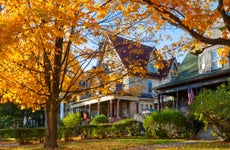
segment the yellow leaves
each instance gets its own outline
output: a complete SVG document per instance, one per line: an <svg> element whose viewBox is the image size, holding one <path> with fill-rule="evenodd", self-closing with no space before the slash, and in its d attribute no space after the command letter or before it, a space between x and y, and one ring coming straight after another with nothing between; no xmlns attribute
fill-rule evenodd
<svg viewBox="0 0 230 150"><path fill-rule="evenodd" d="M125 7L121 5L118 5L117 9L123 12L125 9Z"/></svg>
<svg viewBox="0 0 230 150"><path fill-rule="evenodd" d="M102 10L99 12L98 12L96 17L98 20L104 18L107 14L107 12Z"/></svg>
<svg viewBox="0 0 230 150"><path fill-rule="evenodd" d="M219 64L223 65L221 64L227 64L229 62L227 58L223 58L219 60Z"/></svg>
<svg viewBox="0 0 230 150"><path fill-rule="evenodd" d="M225 47L219 48L217 52L218 52L218 54L222 57L219 61L219 64L227 64L228 62L228 57L230 52L230 48L226 46Z"/></svg>
<svg viewBox="0 0 230 150"><path fill-rule="evenodd" d="M222 32L222 37L225 39L229 39L229 35L228 37L229 33L227 29L224 29Z"/></svg>
<svg viewBox="0 0 230 150"><path fill-rule="evenodd" d="M95 11L97 12L96 19L100 20L101 19L105 18L108 14L110 9L109 4L105 5L100 5L102 4L98 3L96 5Z"/></svg>
<svg viewBox="0 0 230 150"><path fill-rule="evenodd" d="M163 61L154 61L154 63L153 64L156 69L163 69L165 67Z"/></svg>
<svg viewBox="0 0 230 150"><path fill-rule="evenodd" d="M218 54L223 57L228 57L229 56L230 48L226 46L226 47L219 48L218 50Z"/></svg>

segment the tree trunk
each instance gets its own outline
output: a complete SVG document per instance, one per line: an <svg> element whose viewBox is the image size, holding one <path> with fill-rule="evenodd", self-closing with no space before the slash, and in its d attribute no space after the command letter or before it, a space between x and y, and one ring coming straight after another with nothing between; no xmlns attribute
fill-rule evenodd
<svg viewBox="0 0 230 150"><path fill-rule="evenodd" d="M58 109L58 102L54 101L51 101L51 102L47 104L46 109L46 117L47 115L46 122L47 129L46 132L46 140L45 147L48 149L53 149L57 148L58 144L57 146L57 125Z"/></svg>

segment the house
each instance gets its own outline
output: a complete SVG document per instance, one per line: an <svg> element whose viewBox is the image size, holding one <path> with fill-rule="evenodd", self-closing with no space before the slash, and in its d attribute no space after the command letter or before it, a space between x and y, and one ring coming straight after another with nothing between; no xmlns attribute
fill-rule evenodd
<svg viewBox="0 0 230 150"><path fill-rule="evenodd" d="M215 90L219 85L223 83L227 83L230 76L230 61L226 64L220 64L219 61L221 58L216 50L224 46L218 45L212 45L214 46L209 46L199 53L188 53L184 59L182 63L178 68L178 75L169 82L170 83L163 84L153 89L158 90L158 98L155 102L159 106L158 109L164 108L166 103L161 97L168 96L172 96L173 98L171 102L171 107L179 109L186 112L188 105L188 94L192 94L187 90L189 89L195 97L203 88Z"/></svg>
<svg viewBox="0 0 230 150"><path fill-rule="evenodd" d="M103 114L107 116L111 119L116 120L122 118L133 118L135 113L136 114L140 113L144 110L149 109L156 109L152 100L156 99L156 94L151 88L158 86L163 83L170 81L172 77L171 73L173 69L177 69L178 64L175 58L172 58L168 60L163 62L165 66L164 69L158 70L154 67L153 63L156 49L153 47L148 46L117 36L115 37L108 37L102 42L100 46L100 50L104 52L98 60L96 68L98 67L102 67L109 73L113 72L111 70L115 71L120 70L120 73L124 75L122 82L118 83L113 87L110 88L114 90L114 94L110 95L98 96L97 98L91 97L86 97L82 98L77 102L70 103L70 107L72 112L76 112L81 111L87 112L90 118L91 118L99 114Z"/></svg>
<svg viewBox="0 0 230 150"><path fill-rule="evenodd" d="M220 64L219 62L222 58L218 53L218 49L225 47L222 45L209 45L204 47L200 50L192 53L187 54L182 63L178 68L177 76L174 77L170 82L166 83L154 88L158 93L158 99L154 102L157 103L158 109L165 108L165 105L169 102L165 102L162 97L169 96L173 97L171 101L171 107L179 109L186 113L188 109L187 108L189 103L188 100L191 94L194 94L194 98L203 88L215 90L220 84L228 82L230 75L230 62L228 56L228 63L224 64ZM222 29L224 26L223 22L219 18L213 25L210 29L210 31L205 33L212 38L217 38L222 36Z"/></svg>

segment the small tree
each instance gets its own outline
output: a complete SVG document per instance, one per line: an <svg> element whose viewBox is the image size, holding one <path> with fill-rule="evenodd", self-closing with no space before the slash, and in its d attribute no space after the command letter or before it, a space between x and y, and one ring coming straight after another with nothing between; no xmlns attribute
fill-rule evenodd
<svg viewBox="0 0 230 150"><path fill-rule="evenodd" d="M143 124L144 127L146 131L146 135L149 137L160 138L180 138L184 136L184 134L183 134L186 128L186 117L180 112L176 110L163 110L160 112L154 112L150 115L145 118Z"/></svg>
<svg viewBox="0 0 230 150"><path fill-rule="evenodd" d="M92 124L97 124L104 123L108 123L109 121L107 117L103 114L99 115L94 118L93 119L91 123Z"/></svg>
<svg viewBox="0 0 230 150"><path fill-rule="evenodd" d="M69 128L73 128L81 124L82 120L81 119L81 114L79 113L72 113L68 114L65 118L64 117L61 121L65 127Z"/></svg>
<svg viewBox="0 0 230 150"><path fill-rule="evenodd" d="M223 84L218 87L217 86L217 90L204 89L196 98L191 108L192 113L202 121L203 121L205 125L205 129L210 124L213 129L214 136L215 135L220 136L225 141L230 141L230 91L229 93L230 85L230 81L227 86L227 84Z"/></svg>

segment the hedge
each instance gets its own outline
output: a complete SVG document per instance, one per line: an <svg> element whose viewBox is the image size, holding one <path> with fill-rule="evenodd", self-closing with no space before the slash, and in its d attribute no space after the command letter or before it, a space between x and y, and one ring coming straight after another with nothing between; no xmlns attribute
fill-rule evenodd
<svg viewBox="0 0 230 150"><path fill-rule="evenodd" d="M18 128L14 129L0 129L0 135L1 135L0 137L3 138L14 138L21 144L27 144L31 142L32 141L38 141L42 142L44 141L46 129L44 128Z"/></svg>
<svg viewBox="0 0 230 150"><path fill-rule="evenodd" d="M70 140L74 137L81 136L81 138L85 139L98 138L115 137L126 136L131 136L139 134L139 123L136 122L132 119L125 119L125 120L112 124L110 123L104 124L90 125L92 124L86 125L81 125L74 128L60 127L58 129L58 138L61 139ZM0 129L0 138L16 138L17 141L21 144L26 144L31 142L32 141L37 141L44 142L46 130L46 128L18 128L16 129Z"/></svg>

